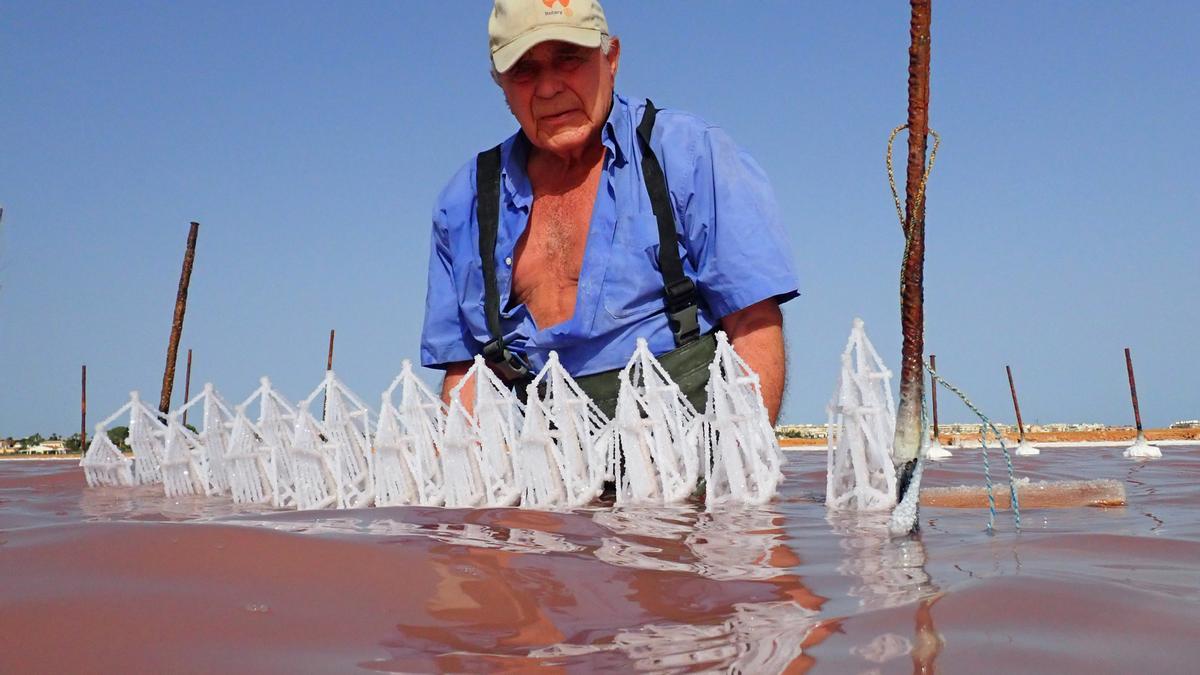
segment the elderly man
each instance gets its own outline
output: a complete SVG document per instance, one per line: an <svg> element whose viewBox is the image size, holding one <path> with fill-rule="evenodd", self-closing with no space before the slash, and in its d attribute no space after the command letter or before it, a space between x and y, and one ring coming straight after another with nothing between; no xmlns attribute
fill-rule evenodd
<svg viewBox="0 0 1200 675"><path fill-rule="evenodd" d="M785 354L779 304L798 295L790 250L777 216L774 197L761 168L720 129L680 110L656 110L649 100L626 99L613 91L621 53L620 40L610 36L604 12L596 0L496 0L488 26L494 77L520 127L512 137L463 166L442 192L434 209L421 363L445 370L443 397L462 379L476 353L519 392L553 352L607 415L614 414L618 373L632 355L638 338L643 338L694 405L703 410L708 369L715 347L714 330L725 330L735 348L761 378L764 401L774 423L784 388Z"/></svg>

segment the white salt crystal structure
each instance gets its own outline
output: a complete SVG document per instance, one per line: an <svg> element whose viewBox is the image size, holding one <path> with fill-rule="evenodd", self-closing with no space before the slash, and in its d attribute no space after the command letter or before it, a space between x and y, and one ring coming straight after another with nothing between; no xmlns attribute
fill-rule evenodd
<svg viewBox="0 0 1200 675"><path fill-rule="evenodd" d="M487 501L487 487L481 468L483 462L479 437L474 421L467 412L460 399L460 392L457 387L451 394L441 449L444 506L455 508L469 508L485 505Z"/></svg>
<svg viewBox="0 0 1200 675"><path fill-rule="evenodd" d="M933 437L929 440L925 455L926 459L938 460L947 459L953 456L951 452L942 446L936 437Z"/></svg>
<svg viewBox="0 0 1200 675"><path fill-rule="evenodd" d="M539 399L536 384L530 384L527 388L527 399L524 422L513 459L515 477L521 489L520 502L521 507L541 509L564 505L567 500L562 472L557 458L558 450L551 430L550 413Z"/></svg>
<svg viewBox="0 0 1200 675"><path fill-rule="evenodd" d="M164 445L164 459L162 465L164 488L167 496L198 494L214 496L229 490L224 467L231 416L227 406L220 398L211 384L206 384L201 393L169 414ZM198 406L203 408L202 432L196 433L184 426L181 420L185 412Z"/></svg>
<svg viewBox="0 0 1200 675"><path fill-rule="evenodd" d="M645 339L639 338L633 356L620 374L620 387L615 417L624 467L618 466L616 481L616 500L618 504L672 504L682 502L695 490L700 474L700 420L694 408L651 353Z"/></svg>
<svg viewBox="0 0 1200 675"><path fill-rule="evenodd" d="M403 387L405 377L411 376L411 364L405 359L401 372L381 396L381 406L373 442L373 481L375 488L375 505L383 506L422 504L418 488L417 469L414 465L415 455L412 440L401 427L401 413L393 402L394 391Z"/></svg>
<svg viewBox="0 0 1200 675"><path fill-rule="evenodd" d="M1027 441L1022 439L1014 450L1014 454L1018 456L1035 456L1040 454L1040 450Z"/></svg>
<svg viewBox="0 0 1200 675"><path fill-rule="evenodd" d="M205 383L203 393L203 410L202 427L198 438L203 448L207 474L206 494L213 495L229 492L229 486L225 458L228 453L233 418L233 414L229 406L219 394L211 383Z"/></svg>
<svg viewBox="0 0 1200 675"><path fill-rule="evenodd" d="M764 504L772 498L782 477L782 453L763 400L759 378L736 352L724 332L718 332L716 353L710 369L705 417L709 432L704 434L706 510L725 503Z"/></svg>
<svg viewBox="0 0 1200 675"><path fill-rule="evenodd" d="M891 454L896 418L895 406L890 387L891 372L887 369L866 335L862 319L855 319L847 345L841 356L842 364L836 391L828 407L828 453L826 507L835 510L848 509L868 511L889 509L896 505L896 476Z"/></svg>
<svg viewBox="0 0 1200 675"><path fill-rule="evenodd" d="M309 410L311 397L297 404L291 446L284 450L289 460L292 482L285 491L283 499L276 498L275 506L288 506L301 510L328 508L337 506L336 484L325 458L325 448L320 424Z"/></svg>
<svg viewBox="0 0 1200 675"><path fill-rule="evenodd" d="M512 454L517 444L518 434L523 422L523 410L515 395L487 366L482 356L477 355L473 363L454 390L460 392L469 383L474 389L473 415L479 444L479 466L485 489L485 503L490 506L510 506L516 504L520 496L520 489L515 480L512 462Z"/></svg>
<svg viewBox="0 0 1200 675"><path fill-rule="evenodd" d="M165 434L164 453L161 468L164 491L167 497L205 494L205 470L201 465L203 449L201 448L198 436L182 424L180 412L174 411L169 414ZM180 410L187 409L184 405Z"/></svg>
<svg viewBox="0 0 1200 675"><path fill-rule="evenodd" d="M130 414L128 443L134 454L133 474L136 482L141 485L162 483L161 466L164 454L163 443L166 427L160 419L159 413L148 408L141 400L137 391L133 391L130 395L129 410Z"/></svg>
<svg viewBox="0 0 1200 675"><path fill-rule="evenodd" d="M1142 431L1139 430L1134 443L1123 452L1123 456L1127 458L1143 459L1162 458L1162 452L1158 447L1150 445L1147 441Z"/></svg>
<svg viewBox="0 0 1200 675"><path fill-rule="evenodd" d="M259 414L253 429L257 438L256 449L260 457L260 463L272 506L296 508L297 503L294 491L294 464L291 450L297 419L297 412L287 400L274 389L269 379L262 377L258 388L240 405L240 409L247 410L257 403ZM249 448L237 444L236 451L239 456ZM244 462L239 462L240 466L249 473L249 465ZM250 482L251 477L246 475L246 483Z"/></svg>
<svg viewBox="0 0 1200 675"><path fill-rule="evenodd" d="M245 405L240 405L235 408L225 460L226 476L231 496L236 504L271 502L273 495L269 476L271 472L269 451L264 448L261 435L254 424L247 416Z"/></svg>
<svg viewBox="0 0 1200 675"><path fill-rule="evenodd" d="M323 395L324 414L319 426L323 440L323 459L332 481L337 508L360 508L372 504L374 494L371 466L372 461L369 412L366 405L338 378L333 370L328 370L320 386L311 394L306 403L315 402L317 395Z"/></svg>
<svg viewBox="0 0 1200 675"><path fill-rule="evenodd" d="M411 363L405 359L399 381L401 396L399 415L400 428L406 442L409 464L417 489L416 503L428 506L439 506L444 502L442 465L438 449L441 445L446 418L446 407L438 396L429 389L422 380L413 373ZM391 394L387 393L387 399L390 405Z"/></svg>
<svg viewBox="0 0 1200 675"><path fill-rule="evenodd" d="M107 486L133 486L132 460L124 456L107 435L104 424L96 425L93 437L85 454L81 460L80 465L84 470L87 483L90 487ZM118 414L124 413L124 407Z"/></svg>
<svg viewBox="0 0 1200 675"><path fill-rule="evenodd" d="M605 479L610 477L611 457L615 443L615 428L561 365L556 352L551 352L546 365L528 387L524 422L514 460L515 476L522 491L521 506L536 508L555 506L576 507L585 505L600 495Z"/></svg>

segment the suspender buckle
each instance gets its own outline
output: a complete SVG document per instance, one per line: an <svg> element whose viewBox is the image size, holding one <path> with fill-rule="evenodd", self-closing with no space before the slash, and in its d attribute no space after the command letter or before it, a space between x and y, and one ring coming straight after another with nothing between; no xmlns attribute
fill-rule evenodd
<svg viewBox="0 0 1200 675"><path fill-rule="evenodd" d="M489 365L506 381L520 380L528 377L530 372L528 367L518 354L512 352L504 346L502 340L494 339L483 346L481 353Z"/></svg>
<svg viewBox="0 0 1200 675"><path fill-rule="evenodd" d="M665 285L664 288L667 299L667 304L669 311L674 312L690 305L694 305L695 284L691 278L685 276Z"/></svg>
<svg viewBox="0 0 1200 675"><path fill-rule="evenodd" d="M674 335L677 346L682 346L700 337L700 329L695 294L695 284L691 278L685 276L664 286L666 298L666 306L669 324Z"/></svg>

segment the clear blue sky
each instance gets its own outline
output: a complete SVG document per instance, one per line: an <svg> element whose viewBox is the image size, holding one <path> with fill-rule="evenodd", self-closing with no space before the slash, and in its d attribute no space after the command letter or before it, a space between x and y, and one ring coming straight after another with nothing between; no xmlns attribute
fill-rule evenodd
<svg viewBox="0 0 1200 675"><path fill-rule="evenodd" d="M417 358L431 205L440 185L466 160L516 128L487 72L486 2L0 2L0 8L0 323L0 436L77 431L79 365L88 363L92 422L113 411L133 388L156 401L188 220L202 222L182 347L196 350L194 382L213 381L230 400L245 397L266 373L293 399L306 395L322 375L328 330L338 329L336 369L364 398L374 402L406 358ZM1012 420L1003 365L1013 364L1026 421L1131 421L1122 347L1133 347L1143 414L1149 426L1200 416L1200 223L1199 134L1200 4L1193 2L939 2L934 5L931 121L944 140L928 195L927 344L943 371L997 419ZM782 422L822 421L852 318L860 315L889 366L899 368L897 277L902 241L885 179L882 154L889 129L905 120L908 3L606 1L610 25L624 43L618 90L696 113L728 129L772 176L802 276L803 297L786 306L790 385ZM941 418L967 420L967 410L946 401Z"/></svg>

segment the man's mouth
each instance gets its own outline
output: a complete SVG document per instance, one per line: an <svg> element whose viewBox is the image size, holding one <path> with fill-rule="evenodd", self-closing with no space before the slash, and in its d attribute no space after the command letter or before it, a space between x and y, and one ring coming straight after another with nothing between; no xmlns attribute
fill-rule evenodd
<svg viewBox="0 0 1200 675"><path fill-rule="evenodd" d="M540 121L548 123L556 123L564 121L572 114L578 111L572 109L556 113L542 116Z"/></svg>

